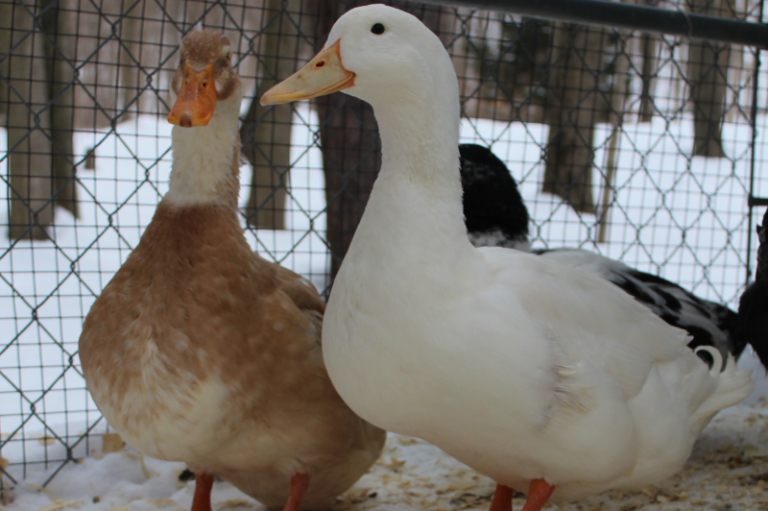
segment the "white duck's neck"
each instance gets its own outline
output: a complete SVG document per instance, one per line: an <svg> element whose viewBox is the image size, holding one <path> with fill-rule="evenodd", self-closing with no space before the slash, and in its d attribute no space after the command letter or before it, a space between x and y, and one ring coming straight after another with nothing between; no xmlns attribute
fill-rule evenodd
<svg viewBox="0 0 768 511"><path fill-rule="evenodd" d="M207 126L188 128L174 126L172 130L172 145L173 159L168 192L163 200L177 207L185 207L216 204L230 206L236 208L239 191L239 154L240 146L238 126L238 118L240 102L235 96L218 103L215 112Z"/></svg>
<svg viewBox="0 0 768 511"><path fill-rule="evenodd" d="M389 231L390 243L417 243L420 250L441 251L449 246L453 253L458 248L472 249L467 237L463 213L458 149L460 124L458 90L454 73L453 84L448 82L422 95L414 94L383 104L373 104L382 142L382 167L366 210L369 222L376 222L375 230L381 233Z"/></svg>

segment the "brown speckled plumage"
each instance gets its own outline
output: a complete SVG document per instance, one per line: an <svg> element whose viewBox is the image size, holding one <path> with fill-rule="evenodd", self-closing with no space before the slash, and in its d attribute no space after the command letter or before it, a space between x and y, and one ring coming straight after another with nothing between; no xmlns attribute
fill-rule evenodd
<svg viewBox="0 0 768 511"><path fill-rule="evenodd" d="M237 217L237 154L235 150L226 185L215 189L218 201L181 207L163 199L139 244L98 298L85 321L80 342L80 356L87 385L104 416L129 444L148 456L186 462L193 470L217 474L270 507L284 505L291 476L298 471L310 474L310 485L304 501L305 510L326 504L353 484L377 458L383 445L385 433L356 416L337 395L322 363L320 339L324 303L310 283L298 275L258 256L247 244ZM182 45L182 58L201 60L219 55L226 40L208 33Z"/></svg>

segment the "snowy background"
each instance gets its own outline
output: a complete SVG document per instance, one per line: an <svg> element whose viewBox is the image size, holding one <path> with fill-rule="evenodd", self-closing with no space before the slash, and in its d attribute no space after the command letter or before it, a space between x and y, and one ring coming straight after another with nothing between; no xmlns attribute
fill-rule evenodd
<svg viewBox="0 0 768 511"><path fill-rule="evenodd" d="M176 478L183 465L142 459L131 450L102 454L99 434L107 428L84 388L76 353L82 321L96 297L136 244L166 189L170 167L170 125L149 115L118 126L116 130L76 135L76 152L81 155L96 146L96 172L80 170L81 217L77 220L59 208L53 243L19 241L10 246L4 234L0 238L0 462L18 483L5 479L8 510L116 509L133 511L189 508L194 483L182 484ZM622 133L615 185L618 191L606 244L584 243L597 237L594 217L578 215L557 198L539 192L544 172L542 147L547 143L548 126L464 119L461 141L487 144L507 164L531 212L534 247L583 246L680 283L703 297L736 306L745 281L745 263L755 260L754 224L761 220L762 212L748 226L746 200L752 131L745 123L726 123L723 129L724 150L731 159L690 158L693 119L681 113L669 121L658 115L651 124L627 123ZM340 509L487 509L491 483L421 441L391 436L385 456L336 506ZM697 499L703 509L718 504L714 495L704 496L696 467L721 467L725 477L742 477L751 504L767 507L768 495L758 474L768 419L761 396L768 396L768 385L760 369L753 375L759 387L747 403L724 415L705 434L678 484L627 495L610 494L590 500L592 507L625 510L676 502L683 509ZM318 120L304 104L296 110L286 231L245 231L254 250L310 278L320 290L326 288L329 259L325 243L324 186L320 152L313 142ZM223 482L214 491L215 511L239 507L256 510L259 506ZM600 125L596 134L596 162L604 162L609 126ZM768 136L764 128L757 132L758 162L764 162ZM768 179L757 178L756 196L768 196ZM83 462L66 466L57 474L68 450ZM740 362L741 367L756 367L754 355L747 351ZM242 187L248 187L251 170L243 168ZM600 197L601 178L595 171L595 197ZM757 125L765 128L768 119L761 113ZM0 211L0 225L7 224L6 211ZM753 251L747 255L747 237L751 235ZM5 202L6 187L0 187L0 202ZM6 137L0 132L0 154ZM6 174L5 161L0 166L0 175ZM735 462L743 474L728 467ZM85 431L93 434L78 441Z"/></svg>

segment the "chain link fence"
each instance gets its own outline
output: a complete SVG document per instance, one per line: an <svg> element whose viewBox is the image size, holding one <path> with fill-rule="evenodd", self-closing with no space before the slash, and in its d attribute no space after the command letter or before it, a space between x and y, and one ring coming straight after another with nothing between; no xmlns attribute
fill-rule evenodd
<svg viewBox="0 0 768 511"><path fill-rule="evenodd" d="M94 438L108 428L87 393L78 362L77 345L83 319L100 292L136 244L167 187L170 165L170 127L164 118L169 109L168 85L177 62L178 45L183 34L201 28L221 31L230 39L246 95L242 109L243 173L241 198L243 228L255 251L307 276L326 294L357 225L380 164L378 133L370 107L341 93L310 103L263 108L253 99L287 76L318 51L337 16L354 5L332 0L205 1L185 0L2 0L0 6L0 202L0 348L0 485L14 486L33 470L48 470L48 481L66 464L102 447ZM719 42L580 25L465 8L400 3L439 35L455 62L462 98L462 141L487 145L509 166L531 213L533 247L582 246L679 283L702 297L734 306L754 264L754 225L759 217L748 207L748 197L768 196L768 179L759 172L768 157L767 119L768 79L757 48ZM680 3L647 1L647 6L749 21L762 21L763 0L690 0Z"/></svg>

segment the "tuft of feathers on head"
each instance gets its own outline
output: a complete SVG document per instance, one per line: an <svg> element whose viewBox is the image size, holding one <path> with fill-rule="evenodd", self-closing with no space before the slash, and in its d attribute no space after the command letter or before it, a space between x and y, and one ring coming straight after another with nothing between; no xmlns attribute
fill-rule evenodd
<svg viewBox="0 0 768 511"><path fill-rule="evenodd" d="M232 48L228 38L219 33L211 31L193 31L185 35L181 43L180 51L182 62L188 62L193 66L205 66L211 63L215 63L219 60L226 60L228 54L223 50L226 48Z"/></svg>
<svg viewBox="0 0 768 511"><path fill-rule="evenodd" d="M171 85L172 93L177 93L183 79L183 70L186 63L198 72L210 65L214 66L213 76L216 84L218 100L227 100L235 91L239 83L239 79L232 66L232 55L231 44L228 38L219 33L211 31L191 31L181 40L179 65Z"/></svg>

